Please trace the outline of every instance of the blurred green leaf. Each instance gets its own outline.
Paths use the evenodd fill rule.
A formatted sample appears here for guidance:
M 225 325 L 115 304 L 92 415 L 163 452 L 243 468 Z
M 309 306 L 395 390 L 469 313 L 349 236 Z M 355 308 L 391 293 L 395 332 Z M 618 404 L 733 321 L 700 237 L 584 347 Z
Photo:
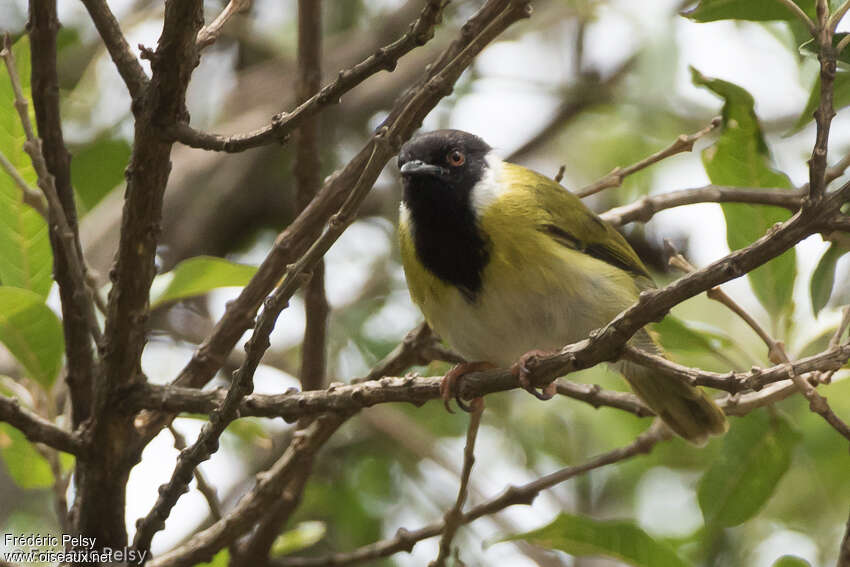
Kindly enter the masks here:
M 767 411 L 758 411 L 736 421 L 724 439 L 721 452 L 701 478 L 698 489 L 698 498 L 706 526 L 709 530 L 741 524 L 756 514 L 773 494 L 780 480 L 789 468 L 793 449 L 800 439 L 800 435 L 779 415 L 769 415 Z
M 821 258 L 812 275 L 810 286 L 810 295 L 812 303 L 813 315 L 817 316 L 820 311 L 829 301 L 834 285 L 836 264 L 839 258 L 848 252 L 848 249 L 831 242 L 828 248 Z
M 0 259 L 0 280 L 2 284 L 31 290 L 45 298 L 52 284 L 52 256 L 46 222 L 36 211 L 22 202 L 20 190 L 4 171 L 0 171 Z M 4 70 L 0 75 L 0 150 L 12 164 L 28 185 L 35 188 L 37 179 L 29 157 L 23 150 L 23 145 L 26 140 L 22 125 L 13 104 L 14 94 L 8 74 Z M 25 34 L 14 45 L 12 49 L 25 96 L 29 97 L 30 73 L 29 40 Z M 35 124 L 30 100 L 29 108 L 34 128 Z
M 523 540 L 535 545 L 562 551 L 574 556 L 607 556 L 637 567 L 685 567 L 689 565 L 667 544 L 654 539 L 632 522 L 615 520 L 611 521 L 600 521 L 588 517 L 565 514 L 560 514 L 553 522 L 539 529 L 509 537 L 501 541 Z
M 324 537 L 327 530 L 325 524 L 319 521 L 308 521 L 297 524 L 294 528 L 283 533 L 276 538 L 270 552 L 270 556 L 277 557 L 289 554 L 311 546 L 318 542 Z
M 844 71 L 838 71 L 835 76 L 833 87 L 833 106 L 836 111 L 850 105 L 850 72 Z M 817 77 L 812 88 L 810 95 L 805 107 L 794 126 L 788 134 L 789 135 L 798 132 L 814 119 L 814 113 L 820 101 L 820 90 L 821 86 L 819 77 Z M 845 50 L 848 54 L 850 57 L 850 51 Z
M 155 308 L 167 302 L 203 294 L 217 288 L 233 286 L 245 286 L 257 270 L 256 266 L 250 266 L 231 262 L 222 258 L 206 256 L 198 256 L 180 262 L 173 270 L 156 276 L 152 289 L 161 289 L 165 284 L 165 289 L 157 294 L 152 292 L 151 309 Z
M 795 14 L 780 2 L 776 0 L 701 0 L 697 7 L 683 15 L 698 22 L 708 22 L 729 19 L 735 19 L 755 21 L 788 20 L 796 19 Z M 811 17 L 815 17 L 815 0 L 795 0 L 795 3 L 799 6 Z
M 754 99 L 745 89 L 726 81 L 705 77 L 691 67 L 693 83 L 705 87 L 724 99 L 723 114 L 724 129 L 716 143 L 702 152 L 703 164 L 712 183 L 720 185 L 791 189 L 792 185 L 787 176 L 770 168 L 769 152 L 754 110 Z M 747 274 L 756 296 L 772 316 L 777 317 L 793 308 L 792 295 L 796 271 L 796 256 L 793 248 Z M 743 204 L 725 203 L 721 205 L 727 223 L 727 242 L 731 250 L 742 248 L 764 235 L 775 224 L 786 220 L 791 216 L 789 211 L 777 207 Z
M 652 328 L 659 336 L 663 348 L 672 352 L 681 351 L 706 351 L 714 353 L 723 348 L 729 348 L 732 344 L 732 339 L 720 331 L 710 331 L 706 329 L 694 329 L 690 323 L 669 315 L 660 322 L 653 324 Z
M 92 143 L 74 152 L 72 175 L 72 182 L 79 198 L 81 208 L 86 211 L 91 210 L 98 202 L 123 181 L 124 177 L 124 170 L 127 165 L 131 151 L 129 144 L 125 140 L 97 139 Z
M 811 567 L 810 563 L 807 561 L 798 557 L 789 555 L 784 555 L 777 559 L 772 565 L 772 567 Z
M 0 455 L 10 476 L 21 489 L 40 489 L 50 487 L 54 479 L 48 463 L 36 450 L 33 446 L 19 430 L 5 423 L 0 423 Z
M 45 388 L 49 388 L 53 383 L 59 370 L 64 349 L 63 333 L 60 321 L 53 311 L 45 305 L 42 298 L 32 291 L 8 286 L 0 286 L 0 340 L 14 357 L 22 364 L 30 377 Z

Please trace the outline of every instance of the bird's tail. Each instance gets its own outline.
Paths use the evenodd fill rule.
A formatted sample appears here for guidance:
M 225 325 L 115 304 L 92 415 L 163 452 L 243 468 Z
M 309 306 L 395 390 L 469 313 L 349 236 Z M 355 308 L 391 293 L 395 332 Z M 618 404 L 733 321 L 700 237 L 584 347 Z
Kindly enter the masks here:
M 674 378 L 657 374 L 650 369 L 629 361 L 620 361 L 616 365 L 634 391 L 674 432 L 690 442 L 702 446 L 710 436 L 723 434 L 728 430 L 728 424 L 722 411 L 704 391 Z M 655 353 L 661 352 L 659 348 L 646 331 L 641 331 L 630 341 L 634 346 Z

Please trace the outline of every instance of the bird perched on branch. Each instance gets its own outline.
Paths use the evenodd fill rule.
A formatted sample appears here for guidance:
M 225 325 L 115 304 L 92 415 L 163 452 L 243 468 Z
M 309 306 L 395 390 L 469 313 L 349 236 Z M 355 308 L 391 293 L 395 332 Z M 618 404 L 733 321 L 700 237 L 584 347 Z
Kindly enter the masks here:
M 481 138 L 459 130 L 441 130 L 419 135 L 402 146 L 397 162 L 404 182 L 399 226 L 403 264 L 411 295 L 436 333 L 470 362 L 453 367 L 444 380 L 443 397 L 447 405 L 461 375 L 489 367 L 511 367 L 525 389 L 546 400 L 554 394 L 554 383 L 539 393 L 528 380 L 527 359 L 582 339 L 636 301 L 641 290 L 654 286 L 647 269 L 621 234 L 590 211 L 578 198 L 554 181 L 528 169 L 502 161 Z M 694 443 L 703 444 L 710 435 L 721 434 L 728 428 L 723 413 L 702 390 L 628 361 L 615 364 L 638 396 L 677 434 Z M 657 354 L 661 350 L 646 329 L 634 334 L 629 344 Z

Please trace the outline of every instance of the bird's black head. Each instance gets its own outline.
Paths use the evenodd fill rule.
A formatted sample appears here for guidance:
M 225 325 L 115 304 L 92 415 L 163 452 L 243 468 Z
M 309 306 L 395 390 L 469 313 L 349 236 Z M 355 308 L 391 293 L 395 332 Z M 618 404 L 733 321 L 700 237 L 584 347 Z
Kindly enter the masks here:
M 408 141 L 402 148 L 398 157 L 398 164 L 406 188 L 419 186 L 433 188 L 437 186 L 468 192 L 481 178 L 487 166 L 485 158 L 491 147 L 478 136 L 459 130 L 437 130 L 420 135 Z
M 469 301 L 474 301 L 481 289 L 482 273 L 489 260 L 489 241 L 478 225 L 478 219 L 473 210 L 471 195 L 475 186 L 484 176 L 488 167 L 486 157 L 491 149 L 481 138 L 459 130 L 439 130 L 417 136 L 406 143 L 399 153 L 398 164 L 403 180 L 402 211 L 409 213 L 409 221 L 417 256 L 424 266 L 442 280 L 457 287 Z

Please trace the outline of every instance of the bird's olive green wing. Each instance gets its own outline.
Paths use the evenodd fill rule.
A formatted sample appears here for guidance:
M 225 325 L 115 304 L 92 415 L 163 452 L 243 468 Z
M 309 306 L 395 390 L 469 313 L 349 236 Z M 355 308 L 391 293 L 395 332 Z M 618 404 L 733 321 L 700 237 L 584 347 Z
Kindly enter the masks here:
M 648 287 L 652 281 L 647 269 L 630 245 L 619 232 L 588 209 L 580 199 L 556 182 L 537 173 L 517 165 L 506 163 L 503 172 L 505 182 L 511 185 L 514 190 L 528 191 L 533 196 L 529 201 L 534 202 L 540 210 L 537 216 L 538 228 L 560 243 L 573 249 L 578 250 L 630 273 L 639 278 L 646 278 Z

